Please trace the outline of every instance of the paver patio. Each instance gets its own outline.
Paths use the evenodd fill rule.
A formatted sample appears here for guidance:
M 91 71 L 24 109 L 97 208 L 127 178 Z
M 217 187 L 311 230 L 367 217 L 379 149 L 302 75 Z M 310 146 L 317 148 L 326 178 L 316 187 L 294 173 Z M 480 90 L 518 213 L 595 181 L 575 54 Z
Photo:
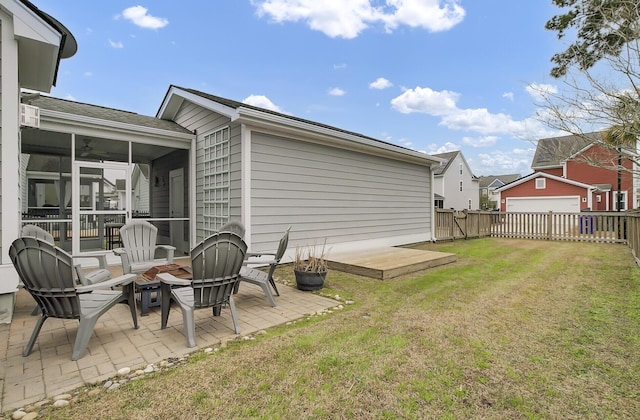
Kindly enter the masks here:
M 127 367 L 135 369 L 173 357 L 178 357 L 208 346 L 214 346 L 225 340 L 235 336 L 232 320 L 228 308 L 223 309 L 221 316 L 214 318 L 210 310 L 195 310 L 197 347 L 188 349 L 183 331 L 182 314 L 178 308 L 172 309 L 167 329 L 160 330 L 160 307 L 151 308 L 148 316 L 138 316 L 140 329 L 134 330 L 128 306 L 119 304 L 99 319 L 84 356 L 77 361 L 71 361 L 71 351 L 79 322 L 72 320 L 49 319 L 45 322 L 31 354 L 27 357 L 22 357 L 22 351 L 32 332 L 38 316 L 31 316 L 35 302 L 25 290 L 19 290 L 13 320 L 10 325 L 0 325 L 0 356 L 2 360 L 0 376 L 0 412 L 11 410 L 72 390 L 83 385 L 103 381 L 115 375 L 120 368 Z M 242 335 L 248 335 L 270 327 L 301 318 L 305 315 L 338 305 L 337 301 L 283 285 L 279 285 L 280 297 L 276 297 L 277 307 L 270 307 L 260 287 L 243 283 L 238 294 L 234 296 Z

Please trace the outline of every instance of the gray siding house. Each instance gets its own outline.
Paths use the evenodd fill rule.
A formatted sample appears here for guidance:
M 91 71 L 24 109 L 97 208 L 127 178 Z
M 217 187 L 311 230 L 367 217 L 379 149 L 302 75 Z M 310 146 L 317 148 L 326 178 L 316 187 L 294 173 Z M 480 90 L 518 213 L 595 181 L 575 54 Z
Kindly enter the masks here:
M 158 118 L 174 121 L 196 134 L 193 171 L 192 195 L 196 200 L 192 235 L 197 242 L 230 220 L 239 220 L 246 225 L 246 241 L 253 252 L 273 250 L 285 229 L 293 224 L 288 256 L 292 256 L 297 245 L 322 245 L 325 241 L 331 252 L 343 252 L 381 246 L 391 246 L 432 240 L 433 200 L 433 169 L 442 162 L 428 155 L 336 128 L 211 95 L 195 90 L 171 85 L 157 114 Z
M 178 255 L 186 255 L 195 244 L 231 220 L 241 221 L 246 227 L 246 240 L 251 251 L 273 251 L 287 226 L 293 225 L 287 258 L 293 257 L 296 245 L 326 245 L 331 253 L 405 244 L 432 240 L 434 169 L 442 163 L 440 159 L 348 131 L 180 87 L 171 85 L 155 117 L 37 94 L 50 91 L 55 82 L 60 59 L 72 56 L 77 48 L 72 35 L 59 23 L 26 0 L 0 0 L 0 323 L 10 322 L 19 279 L 8 257 L 9 245 L 19 236 L 22 225 L 35 223 L 51 232 L 58 246 L 73 254 L 106 254 L 113 263 L 119 263 L 111 250 L 117 245 L 117 229 L 134 218 L 144 218 L 158 227 L 158 242 L 176 246 Z

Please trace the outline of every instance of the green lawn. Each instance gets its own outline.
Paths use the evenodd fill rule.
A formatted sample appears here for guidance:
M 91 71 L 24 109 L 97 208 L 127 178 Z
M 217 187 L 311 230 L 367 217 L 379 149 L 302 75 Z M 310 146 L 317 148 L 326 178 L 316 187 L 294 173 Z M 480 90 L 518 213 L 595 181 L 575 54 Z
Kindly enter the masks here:
M 64 409 L 50 409 L 51 418 L 332 418 L 640 418 L 640 273 L 626 245 L 513 240 L 480 239 L 422 246 L 427 249 L 456 253 L 458 262 L 396 279 L 382 281 L 330 271 L 324 293 L 355 300 L 343 310 L 273 329 L 251 341 L 236 342 L 211 355 L 196 353 L 186 365 L 130 383 L 115 391 L 86 396 Z M 277 274 L 284 280 L 293 281 L 292 267 L 282 267 Z

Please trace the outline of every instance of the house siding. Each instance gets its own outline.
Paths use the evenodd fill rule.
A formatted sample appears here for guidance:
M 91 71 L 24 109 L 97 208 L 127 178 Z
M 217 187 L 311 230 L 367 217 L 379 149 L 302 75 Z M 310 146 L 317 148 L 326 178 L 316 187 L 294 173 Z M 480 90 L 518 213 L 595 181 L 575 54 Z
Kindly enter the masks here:
M 444 197 L 443 208 L 459 210 L 469 209 L 469 200 L 471 200 L 471 209 L 479 209 L 479 181 L 475 179 L 471 170 L 461 152 L 454 157 L 448 166 L 446 171 L 441 175 L 434 177 L 434 191 Z M 459 188 L 461 180 L 463 185 L 463 189 L 461 192 Z M 462 174 L 460 174 L 460 164 L 462 164 Z
M 567 178 L 580 182 L 588 184 L 610 184 L 612 192 L 617 190 L 617 180 L 618 174 L 616 169 L 618 156 L 615 151 L 605 149 L 596 145 L 586 150 L 584 154 L 585 158 L 594 161 L 603 162 L 603 167 L 587 165 L 579 159 L 566 162 L 566 168 Z M 622 159 L 622 165 L 627 169 L 621 172 L 621 191 L 627 191 L 627 208 L 633 208 L 634 204 L 633 177 L 631 173 L 634 164 L 628 159 Z M 610 193 L 608 194 L 602 194 L 603 199 L 608 199 L 608 209 L 615 209 L 614 194 Z M 603 200 L 599 205 L 602 209 L 607 208 Z
M 292 236 L 297 244 L 321 244 L 325 238 L 328 244 L 344 243 L 398 237 L 424 232 L 424 240 L 431 239 L 431 191 L 429 185 L 430 171 L 428 167 L 322 145 L 253 132 L 251 148 L 251 210 L 252 244 L 255 251 L 271 249 L 289 225 L 293 225 Z
M 230 220 L 241 220 L 241 163 L 240 126 L 236 124 L 231 124 L 230 119 L 186 100 L 174 117 L 174 121 L 189 130 L 197 132 L 196 143 L 195 192 L 196 220 L 191 222 L 196 224 L 196 238 L 192 245 L 204 239 L 205 233 L 203 226 L 203 198 L 204 164 L 203 153 L 205 136 L 226 126 L 230 126 Z
M 559 177 L 563 177 L 564 176 L 564 172 L 563 168 L 549 168 L 551 169 L 546 169 L 536 170 L 536 172 L 543 172 L 547 174 L 554 175 Z

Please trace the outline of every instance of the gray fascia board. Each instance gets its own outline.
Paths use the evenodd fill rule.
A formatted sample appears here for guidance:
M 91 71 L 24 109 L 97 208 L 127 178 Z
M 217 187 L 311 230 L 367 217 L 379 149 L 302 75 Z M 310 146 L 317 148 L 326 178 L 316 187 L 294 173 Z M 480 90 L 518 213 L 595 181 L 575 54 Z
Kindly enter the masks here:
M 128 133 L 137 133 L 149 136 L 162 137 L 170 137 L 179 140 L 186 140 L 191 141 L 196 135 L 188 133 L 181 133 L 150 127 L 145 127 L 133 124 L 112 121 L 90 117 L 82 116 L 41 108 L 40 113 L 42 122 L 62 123 L 68 125 L 77 125 L 89 128 L 101 127 L 110 129 L 114 131 L 118 131 Z
M 253 127 L 266 128 L 283 134 L 294 133 L 309 141 L 375 154 L 387 156 L 397 159 L 405 160 L 410 159 L 414 162 L 429 166 L 440 165 L 442 160 L 424 153 L 401 148 L 388 144 L 319 126 L 280 116 L 261 112 L 254 109 L 241 107 L 237 109 L 238 117 L 232 120 Z

